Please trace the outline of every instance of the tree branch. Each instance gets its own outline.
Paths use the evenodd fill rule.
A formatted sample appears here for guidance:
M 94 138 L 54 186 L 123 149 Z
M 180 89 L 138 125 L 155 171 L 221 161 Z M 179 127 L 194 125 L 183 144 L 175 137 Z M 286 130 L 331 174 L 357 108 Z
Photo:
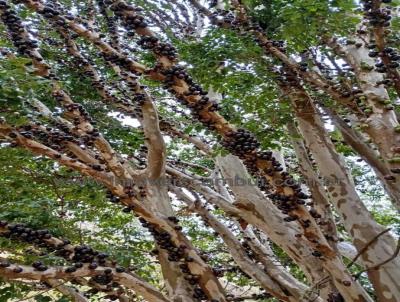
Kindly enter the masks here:
M 94 277 L 104 275 L 110 275 L 111 279 L 130 289 L 134 290 L 148 301 L 163 302 L 171 302 L 166 298 L 156 289 L 142 280 L 126 273 L 118 273 L 115 269 L 103 267 L 98 267 L 94 269 L 89 268 L 89 265 L 85 265 L 74 272 L 70 273 L 66 272 L 67 268 L 65 267 L 50 267 L 44 271 L 38 271 L 29 266 L 16 264 L 10 264 L 9 266 L 5 267 L 0 266 L 0 275 L 8 279 L 26 279 L 37 280 L 60 279 L 68 281 L 78 277 Z M 17 273 L 20 269 L 23 271 Z

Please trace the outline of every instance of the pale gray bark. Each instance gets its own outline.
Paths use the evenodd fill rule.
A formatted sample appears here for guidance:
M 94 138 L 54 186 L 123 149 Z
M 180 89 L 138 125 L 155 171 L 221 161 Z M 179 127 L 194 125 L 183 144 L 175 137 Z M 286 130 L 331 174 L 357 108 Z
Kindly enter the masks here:
M 353 183 L 345 166 L 328 136 L 321 120 L 310 98 L 305 92 L 297 88 L 292 88 L 288 93 L 289 98 L 292 100 L 299 129 L 303 136 L 318 165 L 320 173 L 323 177 L 331 182 L 327 187 L 328 192 L 330 199 L 336 208 L 348 233 L 352 236 L 354 245 L 360 250 L 375 236 L 384 230 L 373 218 L 358 195 Z M 383 266 L 377 271 L 370 271 L 369 276 L 379 296 L 382 301 L 395 301 L 400 299 L 400 287 L 397 281 L 400 277 L 400 258 L 393 261 Z M 392 256 L 395 250 L 396 244 L 393 237 L 387 233 L 378 238 L 377 244 L 371 246 L 362 256 L 365 265 L 368 267 L 378 264 Z
M 282 269 L 276 266 L 272 261 L 269 261 L 264 257 L 268 255 L 263 253 L 263 260 L 260 265 L 252 261 L 247 255 L 240 242 L 230 230 L 204 207 L 200 200 L 193 200 L 180 189 L 174 188 L 175 194 L 188 205 L 191 210 L 201 215 L 204 221 L 214 229 L 221 237 L 228 248 L 231 256 L 241 269 L 248 275 L 259 283 L 266 290 L 282 301 L 290 301 L 297 302 L 304 294 L 308 289 L 306 286 L 298 281 Z M 322 300 L 316 296 L 314 300 L 322 302 Z

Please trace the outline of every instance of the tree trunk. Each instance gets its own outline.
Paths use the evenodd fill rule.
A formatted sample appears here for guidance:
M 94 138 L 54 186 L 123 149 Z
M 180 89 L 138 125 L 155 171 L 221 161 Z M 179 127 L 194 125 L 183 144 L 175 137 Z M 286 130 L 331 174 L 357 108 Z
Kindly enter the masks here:
M 305 179 L 312 196 L 312 201 L 314 204 L 315 208 L 321 216 L 320 224 L 325 236 L 335 250 L 336 249 L 337 233 L 335 222 L 331 209 L 331 205 L 324 187 L 317 175 L 310 160 L 309 161 L 308 153 L 304 144 L 303 140 L 294 123 L 288 123 L 287 128 L 292 140 L 294 149 L 299 163 L 299 167 L 302 174 Z
M 337 128 L 342 134 L 344 140 L 374 171 L 379 180 L 381 181 L 382 185 L 391 199 L 392 202 L 396 209 L 400 211 L 400 183 L 395 180 L 397 179 L 392 176 L 390 171 L 385 162 L 378 158 L 379 154 L 370 148 L 367 144 L 363 142 L 361 137 L 357 133 L 357 132 L 346 124 L 332 109 L 328 108 L 324 108 L 324 110 L 329 116 L 334 124 Z
M 379 234 L 384 230 L 382 226 L 375 222 L 358 195 L 349 174 L 335 148 L 329 138 L 322 122 L 311 99 L 306 92 L 299 87 L 296 87 L 289 90 L 288 95 L 292 102 L 299 128 L 303 136 L 319 167 L 321 176 L 330 182 L 327 186 L 329 196 L 341 217 L 347 232 L 352 236 L 354 244 L 359 251 L 373 238 Z M 393 302 L 400 300 L 400 286 L 398 282 L 400 279 L 400 259 L 394 259 L 392 262 L 388 263 L 376 270 L 368 272 L 371 282 L 372 282 L 380 301 Z M 395 250 L 396 245 L 393 237 L 389 234 L 385 233 L 377 239 L 377 244 L 373 244 L 363 253 L 362 258 L 366 267 L 370 267 L 378 264 L 386 260 L 392 256 Z
M 160 263 L 163 276 L 170 300 L 176 302 L 193 302 L 192 291 L 192 286 L 184 279 L 184 275 L 180 270 L 178 262 L 170 261 L 168 259 L 168 252 L 159 248 L 158 258 Z M 160 185 L 152 185 L 150 181 L 147 190 L 147 200 L 155 212 L 160 213 L 167 217 L 174 215 L 169 196 L 165 185 L 163 186 L 161 178 Z
M 332 109 L 328 108 L 324 108 L 324 110 L 330 117 L 332 121 L 337 128 L 341 133 L 346 143 L 351 146 L 354 151 L 373 169 L 376 175 L 381 182 L 386 191 L 390 197 L 394 206 L 400 211 L 400 183 L 391 177 L 391 173 L 385 162 L 379 159 L 377 152 L 374 152 L 367 144 L 363 142 L 361 137 L 338 116 Z
M 241 243 L 231 231 L 215 216 L 208 211 L 199 199 L 193 200 L 179 189 L 175 189 L 174 191 L 178 198 L 184 201 L 189 207 L 193 211 L 199 214 L 208 225 L 214 229 L 220 236 L 228 249 L 230 254 L 235 262 L 240 268 L 245 273 L 254 280 L 258 282 L 266 291 L 281 301 L 294 302 L 299 301 L 301 297 L 307 289 L 307 287 L 292 277 L 291 282 L 287 282 L 284 277 L 284 270 L 275 266 L 266 267 L 255 262 L 253 260 L 246 252 Z M 315 296 L 316 301 L 322 302 L 322 300 Z M 274 270 L 276 274 L 270 274 Z
M 267 199 L 261 191 L 254 185 L 249 184 L 249 176 L 245 167 L 237 157 L 230 155 L 217 158 L 217 163 L 225 180 L 235 196 L 235 201 L 234 205 L 240 210 L 240 216 L 243 220 L 264 232 L 272 241 L 283 249 L 302 269 L 311 283 L 316 282 L 326 276 L 321 263 L 317 258 L 312 256 L 312 250 L 309 246 L 305 238 L 298 238 L 298 235 L 302 233 L 301 229 L 295 224 L 284 222 L 282 213 L 272 204 L 271 200 Z
M 353 69 L 364 96 L 366 104 L 372 109 L 372 112 L 367 114 L 364 121 L 360 120 L 365 124 L 364 130 L 371 138 L 376 145 L 381 155 L 391 172 L 395 174 L 397 182 L 400 182 L 400 176 L 396 175 L 400 173 L 400 141 L 399 124 L 394 110 L 387 110 L 384 103 L 390 100 L 388 93 L 383 85 L 378 83 L 384 79 L 382 74 L 374 70 L 375 60 L 368 55 L 368 49 L 365 47 L 359 47 L 352 45 L 347 46 L 344 48 L 339 45 L 336 40 L 332 39 L 327 43 L 348 62 Z M 363 40 L 357 38 L 356 41 L 364 44 Z
M 301 234 L 300 229 L 296 233 L 297 224 L 283 222 L 282 214 L 277 209 L 262 193 L 257 186 L 249 184 L 250 177 L 242 163 L 235 156 L 228 156 L 216 159 L 225 180 L 237 180 L 234 182 L 230 181 L 229 185 L 236 198 L 235 206 L 241 209 L 245 221 L 255 226 L 269 236 L 271 240 L 283 249 L 302 269 L 311 278 L 313 285 L 325 278 L 328 271 L 337 288 L 346 300 L 351 301 L 372 301 L 368 295 L 360 286 L 357 282 L 352 282 L 352 278 L 337 255 L 332 256 L 329 258 L 318 258 L 313 255 L 313 251 L 310 247 L 308 241 L 302 236 L 295 236 Z

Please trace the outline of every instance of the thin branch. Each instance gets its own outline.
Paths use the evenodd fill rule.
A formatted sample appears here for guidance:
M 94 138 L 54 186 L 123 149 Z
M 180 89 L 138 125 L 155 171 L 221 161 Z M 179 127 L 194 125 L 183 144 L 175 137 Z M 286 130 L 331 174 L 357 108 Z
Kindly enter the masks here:
M 390 262 L 398 256 L 400 252 L 400 240 L 399 238 L 398 243 L 396 249 L 392 256 L 390 257 L 386 260 L 374 266 L 365 268 L 365 269 L 357 273 L 354 277 L 356 279 L 358 279 L 361 275 L 362 273 L 374 270 L 377 270 L 382 266 Z
M 67 281 L 72 280 L 77 277 L 93 277 L 105 274 L 106 271 L 111 273 L 113 280 L 128 288 L 132 289 L 149 301 L 160 302 L 170 302 L 170 300 L 165 297 L 155 288 L 141 279 L 125 272 L 121 273 L 112 268 L 103 267 L 91 268 L 86 264 L 81 268 L 78 269 L 74 272 L 68 272 L 67 267 L 49 267 L 44 271 L 38 271 L 30 266 L 23 265 L 9 264 L 9 266 L 0 268 L 0 275 L 10 279 L 30 279 L 34 280 L 53 279 L 62 279 Z M 23 270 L 17 273 L 17 269 L 22 269 Z
M 367 243 L 358 253 L 354 258 L 347 266 L 347 268 L 350 268 L 357 260 L 361 255 L 365 253 L 372 244 L 383 235 L 391 230 L 391 228 L 388 228 L 378 234 Z

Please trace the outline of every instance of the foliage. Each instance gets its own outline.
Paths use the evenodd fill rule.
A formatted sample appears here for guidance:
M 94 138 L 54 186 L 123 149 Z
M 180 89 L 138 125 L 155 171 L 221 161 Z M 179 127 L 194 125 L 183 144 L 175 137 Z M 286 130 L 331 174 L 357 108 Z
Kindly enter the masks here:
M 161 280 L 160 266 L 150 252 L 155 247 L 151 236 L 131 214 L 122 213 L 119 207 L 108 202 L 105 189 L 93 180 L 58 165 L 52 160 L 32 154 L 19 148 L 11 148 L 7 142 L 0 142 L 0 220 L 25 223 L 33 228 L 47 229 L 60 238 L 67 238 L 76 244 L 85 243 L 109 254 L 122 265 L 133 267 L 140 276 L 161 289 L 165 286 Z M 247 129 L 258 138 L 263 149 L 288 150 L 286 156 L 293 159 L 294 155 L 286 126 L 294 119 L 290 105 L 276 86 L 276 61 L 266 57 L 252 39 L 229 30 L 217 28 L 208 24 L 200 37 L 181 38 L 172 30 L 163 33 L 163 39 L 172 41 L 178 51 L 182 63 L 197 82 L 224 97 L 218 101 L 221 107 L 220 113 L 236 126 Z M 345 0 L 319 1 L 311 0 L 245 0 L 252 15 L 273 39 L 285 41 L 290 56 L 319 46 L 322 35 L 328 32 L 341 37 L 348 36 L 360 21 L 361 14 L 359 1 Z M 63 88 L 74 96 L 74 101 L 83 105 L 94 119 L 98 121 L 97 127 L 112 146 L 129 160 L 142 154 L 145 141 L 142 129 L 130 123 L 125 115 L 100 102 L 101 97 L 95 90 L 90 81 L 67 56 L 64 48 L 54 46 L 49 40 L 60 40 L 54 30 L 43 30 L 44 24 L 32 21 L 33 27 L 39 28 L 48 40 L 41 42 L 42 53 L 60 78 Z M 32 62 L 21 54 L 9 58 L 5 55 L 0 57 L 0 104 L 1 116 L 14 125 L 22 125 L 34 118 L 44 123 L 51 123 L 47 118 L 36 114 L 30 104 L 38 99 L 56 112 L 60 109 L 51 96 L 51 82 L 31 74 Z M 330 134 L 338 152 L 345 158 L 358 190 L 376 220 L 384 226 L 392 227 L 394 233 L 400 234 L 400 222 L 375 174 L 343 141 L 339 131 L 333 130 Z M 183 204 L 177 203 L 174 208 L 180 215 L 184 232 L 197 249 L 211 255 L 210 264 L 223 267 L 233 266 L 233 262 L 221 239 L 197 217 L 192 216 Z M 174 121 L 187 134 L 196 134 L 209 143 L 217 154 L 226 152 L 218 143 L 219 137 L 189 118 L 187 109 L 172 100 L 172 96 L 150 80 L 143 80 L 155 97 L 160 115 L 165 119 Z M 169 159 L 186 161 L 214 169 L 213 158 L 205 158 L 186 141 L 168 137 L 167 146 Z M 47 264 L 66 264 L 60 257 L 30 255 L 28 244 L 18 244 L 8 239 L 0 238 L 0 249 L 26 264 L 41 258 Z M 114 82 L 115 72 L 105 65 L 92 47 L 77 39 L 83 53 L 98 65 L 105 82 L 117 86 L 113 90 L 117 96 L 123 96 L 128 89 Z M 0 283 L 0 301 L 9 301 L 26 297 L 32 291 L 26 284 L 4 282 Z M 272 245 L 276 258 L 299 280 L 307 282 L 303 272 L 278 246 Z M 225 275 L 226 281 L 240 288 L 255 287 L 254 281 L 233 269 Z M 156 1 L 130 1 L 144 7 L 148 13 L 155 8 L 173 13 L 174 6 Z M 86 1 L 60 1 L 78 14 L 87 12 Z M 154 66 L 155 58 L 150 53 L 136 53 L 134 57 L 147 66 Z M 5 28 L 1 25 L 0 47 L 16 51 L 6 37 Z M 67 301 L 65 297 L 43 294 L 35 297 L 35 301 Z M 20 15 L 28 20 L 35 17 L 18 5 Z M 227 224 L 227 217 L 216 208 L 211 212 Z M 192 172 L 204 177 L 208 176 L 206 172 L 191 167 Z M 340 237 L 349 238 L 339 223 Z M 395 30 L 400 24 L 397 19 L 392 23 Z M 363 284 L 370 289 L 369 281 L 364 277 Z M 99 26 L 104 32 L 106 27 L 102 22 Z M 132 47 L 134 40 L 129 39 L 127 44 Z

